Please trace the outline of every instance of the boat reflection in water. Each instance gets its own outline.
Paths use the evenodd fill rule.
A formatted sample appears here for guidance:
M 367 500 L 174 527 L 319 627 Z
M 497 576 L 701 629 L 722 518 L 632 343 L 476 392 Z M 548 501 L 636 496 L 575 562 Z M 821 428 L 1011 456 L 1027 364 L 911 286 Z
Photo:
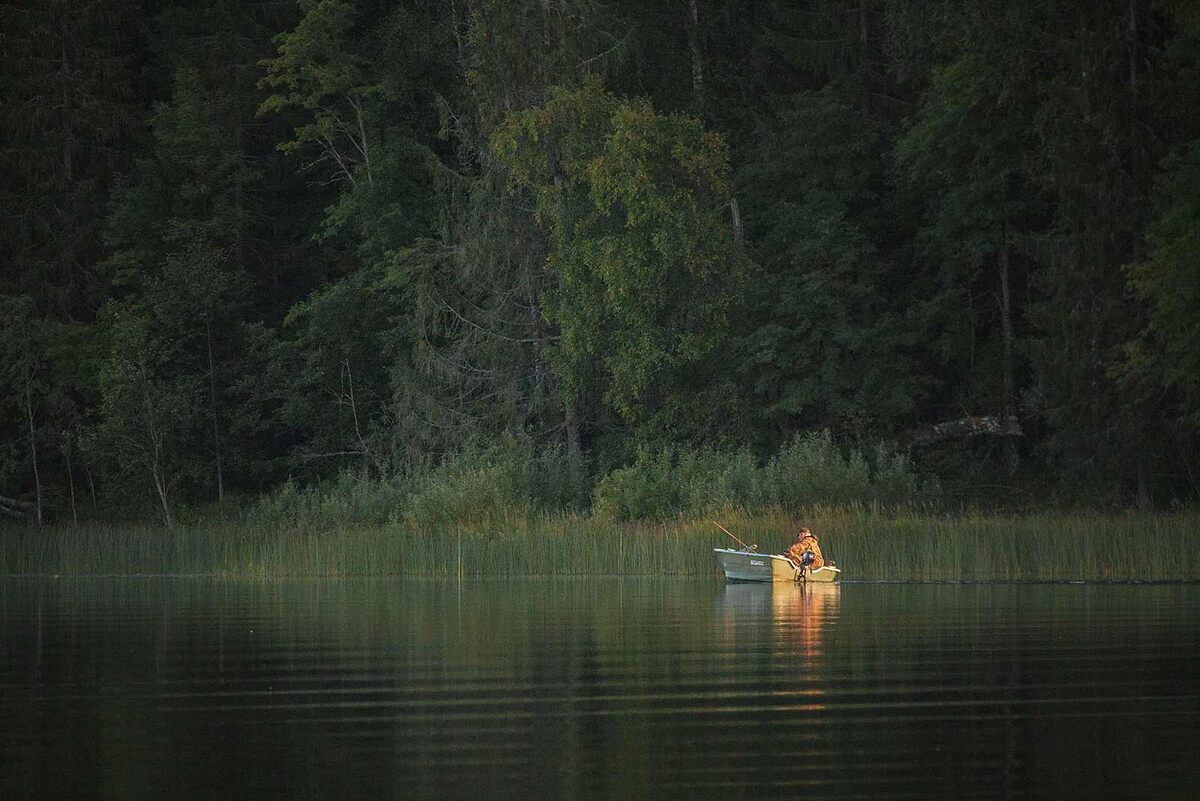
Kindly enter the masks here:
M 777 653 L 786 653 L 801 657 L 807 662 L 806 667 L 815 667 L 822 657 L 822 640 L 836 623 L 840 598 L 840 586 L 835 583 L 824 583 L 792 584 L 782 583 L 772 585 L 771 602 L 773 629 Z
M 785 699 L 786 708 L 793 712 L 819 711 L 825 708 L 827 672 L 826 641 L 837 626 L 841 589 L 837 583 L 801 584 L 781 582 L 769 584 L 726 584 L 717 600 L 716 619 L 720 639 L 729 651 L 757 661 L 773 678 L 770 694 L 778 699 Z M 778 682 L 780 675 L 789 677 L 786 681 Z
M 726 583 L 716 605 L 716 621 L 726 644 L 752 648 L 770 643 L 777 653 L 796 655 L 815 660 L 821 658 L 821 645 L 826 629 L 836 624 L 840 597 L 840 585 L 833 583 L 800 583 L 779 582 L 775 583 Z M 764 625 L 769 620 L 769 629 Z

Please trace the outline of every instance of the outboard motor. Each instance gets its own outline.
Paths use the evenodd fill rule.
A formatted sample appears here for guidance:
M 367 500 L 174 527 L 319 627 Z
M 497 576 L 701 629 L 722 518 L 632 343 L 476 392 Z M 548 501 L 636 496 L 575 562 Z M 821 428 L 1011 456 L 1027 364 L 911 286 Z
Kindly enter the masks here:
M 815 560 L 815 554 L 810 550 L 806 550 L 802 555 L 800 559 L 800 566 L 806 570 Z

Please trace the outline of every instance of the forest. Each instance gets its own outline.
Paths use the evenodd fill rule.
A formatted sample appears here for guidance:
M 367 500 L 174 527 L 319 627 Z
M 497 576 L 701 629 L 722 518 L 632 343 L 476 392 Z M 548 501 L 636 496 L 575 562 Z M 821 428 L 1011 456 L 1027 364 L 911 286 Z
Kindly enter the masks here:
M 1200 4 L 1187 0 L 6 0 L 0 13 L 0 516 L 36 525 L 93 519 L 157 521 L 169 528 L 211 516 L 288 516 L 316 491 L 361 511 L 403 489 L 410 520 L 437 522 L 449 504 L 507 502 L 629 519 L 660 518 L 716 500 L 744 508 L 843 502 L 1101 511 L 1190 507 L 1200 490 Z

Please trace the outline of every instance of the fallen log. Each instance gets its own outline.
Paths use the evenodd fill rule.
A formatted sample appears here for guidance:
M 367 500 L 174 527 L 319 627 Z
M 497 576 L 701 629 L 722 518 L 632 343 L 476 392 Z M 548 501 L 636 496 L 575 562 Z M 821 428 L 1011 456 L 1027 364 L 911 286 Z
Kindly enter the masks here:
M 935 424 L 920 426 L 908 432 L 908 439 L 913 447 L 923 447 L 947 440 L 967 438 L 984 435 L 1007 437 L 1022 436 L 1023 432 L 1016 417 L 1011 415 L 1006 417 L 998 416 L 971 416 Z
M 36 506 L 32 503 L 19 500 L 0 495 L 0 513 L 12 518 L 19 519 L 24 519 L 26 515 L 34 511 Z

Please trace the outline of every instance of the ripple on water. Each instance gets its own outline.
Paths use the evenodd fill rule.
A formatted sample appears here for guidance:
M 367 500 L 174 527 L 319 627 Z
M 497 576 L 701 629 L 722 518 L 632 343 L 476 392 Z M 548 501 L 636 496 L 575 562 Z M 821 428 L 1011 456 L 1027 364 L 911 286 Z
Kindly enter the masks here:
M 315 581 L 263 583 L 157 578 L 130 581 L 0 579 L 0 797 L 377 798 L 744 797 L 1191 797 L 1200 772 L 1199 586 L 861 585 L 802 587 L 659 580 Z

